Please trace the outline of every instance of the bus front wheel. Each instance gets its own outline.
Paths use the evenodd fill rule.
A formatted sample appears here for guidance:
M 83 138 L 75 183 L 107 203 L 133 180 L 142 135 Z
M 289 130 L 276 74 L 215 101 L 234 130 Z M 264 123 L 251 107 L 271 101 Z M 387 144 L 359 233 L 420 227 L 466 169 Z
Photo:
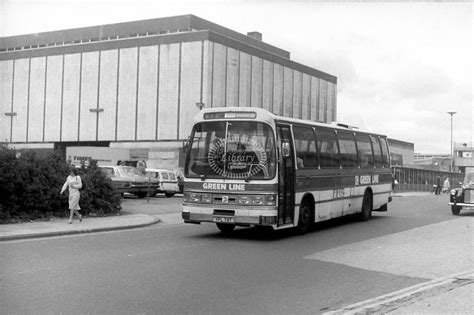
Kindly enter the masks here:
M 222 232 L 222 233 L 227 234 L 231 233 L 234 229 L 235 228 L 235 224 L 228 224 L 216 223 L 217 228 Z
M 311 208 L 308 201 L 304 201 L 300 207 L 299 218 L 297 227 L 297 231 L 299 234 L 303 234 L 307 233 L 312 224 L 312 221 Z
M 364 195 L 363 199 L 361 212 L 360 215 L 360 220 L 363 221 L 367 221 L 371 218 L 372 212 L 372 200 L 371 196 L 369 192 L 366 192 Z

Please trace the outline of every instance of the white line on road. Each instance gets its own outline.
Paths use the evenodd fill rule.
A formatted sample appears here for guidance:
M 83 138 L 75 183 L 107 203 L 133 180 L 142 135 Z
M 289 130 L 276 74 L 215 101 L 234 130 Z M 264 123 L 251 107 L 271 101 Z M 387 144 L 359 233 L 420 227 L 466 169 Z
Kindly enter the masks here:
M 386 313 L 398 308 L 403 305 L 408 304 L 414 299 L 419 299 L 422 294 L 440 289 L 444 291 L 465 285 L 474 283 L 474 269 L 426 282 L 403 289 L 384 295 L 371 299 L 345 306 L 339 309 L 324 313 L 325 315 L 350 314 Z

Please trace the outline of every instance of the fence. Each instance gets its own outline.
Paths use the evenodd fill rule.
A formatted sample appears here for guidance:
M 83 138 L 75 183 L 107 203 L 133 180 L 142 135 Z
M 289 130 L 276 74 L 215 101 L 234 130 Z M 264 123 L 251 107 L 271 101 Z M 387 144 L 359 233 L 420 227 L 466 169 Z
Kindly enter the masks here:
M 445 179 L 449 178 L 451 187 L 455 187 L 459 186 L 459 182 L 463 182 L 464 174 L 460 173 L 446 172 L 442 171 L 426 170 L 412 168 L 400 167 L 392 167 L 392 173 L 398 182 L 394 189 L 396 191 L 434 191 L 433 186 L 436 185 L 437 176 L 440 176 L 442 186 Z

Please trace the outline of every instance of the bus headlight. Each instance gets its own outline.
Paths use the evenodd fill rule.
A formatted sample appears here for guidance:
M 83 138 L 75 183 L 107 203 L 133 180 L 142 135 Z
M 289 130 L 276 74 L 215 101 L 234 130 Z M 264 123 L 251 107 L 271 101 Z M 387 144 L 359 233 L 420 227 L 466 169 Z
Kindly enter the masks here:
M 202 194 L 201 197 L 201 202 L 204 203 L 211 203 L 212 201 L 212 195 L 208 194 Z
M 252 204 L 255 205 L 263 205 L 264 203 L 264 197 L 262 196 L 254 196 L 252 200 Z
M 210 194 L 205 194 L 188 192 L 184 194 L 184 202 L 195 203 L 212 203 L 212 195 Z
M 184 196 L 184 200 L 185 202 L 198 203 L 200 202 L 201 198 L 200 194 L 187 192 Z
M 457 194 L 457 190 L 453 189 L 450 191 L 450 193 L 452 196 L 456 196 Z
M 275 206 L 276 204 L 276 195 L 268 195 L 266 196 L 266 200 L 265 204 L 269 206 Z
M 248 196 L 239 196 L 239 204 L 243 205 L 247 205 L 250 204 L 250 197 Z

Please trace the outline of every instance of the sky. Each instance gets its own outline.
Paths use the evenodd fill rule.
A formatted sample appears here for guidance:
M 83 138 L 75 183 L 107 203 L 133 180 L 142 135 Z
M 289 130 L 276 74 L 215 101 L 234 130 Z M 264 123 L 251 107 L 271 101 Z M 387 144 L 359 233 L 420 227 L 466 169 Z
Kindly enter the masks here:
M 188 14 L 192 14 L 244 34 L 251 31 L 262 32 L 264 42 L 291 52 L 291 60 L 334 75 L 338 78 L 337 95 L 337 120 L 364 130 L 385 134 L 394 139 L 414 143 L 416 153 L 449 154 L 451 146 L 451 116 L 446 112 L 455 111 L 453 118 L 453 142 L 472 143 L 474 139 L 474 104 L 473 100 L 474 82 L 474 1 L 372 1 L 258 0 L 72 0 L 0 0 L 0 36 L 9 36 Z

